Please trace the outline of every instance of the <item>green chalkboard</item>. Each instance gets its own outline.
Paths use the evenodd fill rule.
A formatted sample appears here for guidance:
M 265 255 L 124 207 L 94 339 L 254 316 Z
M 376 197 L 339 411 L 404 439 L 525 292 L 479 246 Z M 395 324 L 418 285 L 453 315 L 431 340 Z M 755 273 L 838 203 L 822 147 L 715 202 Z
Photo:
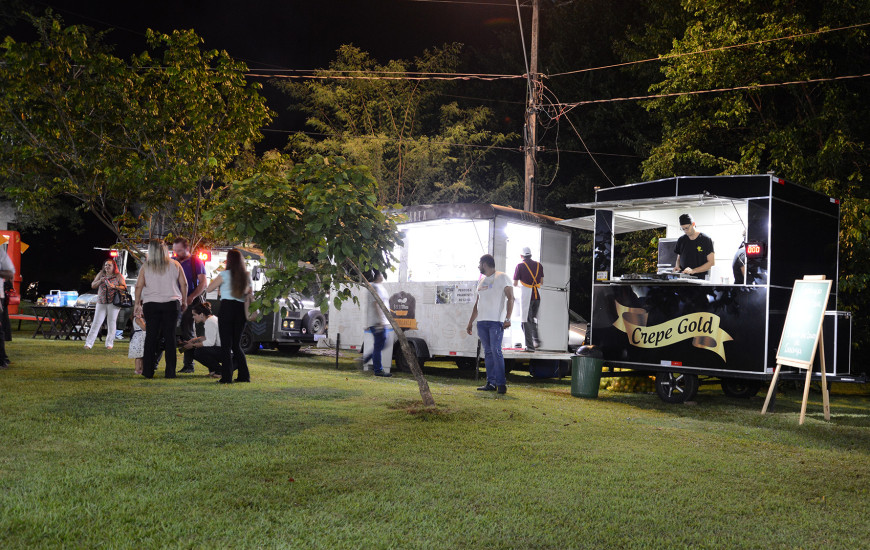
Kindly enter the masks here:
M 819 335 L 832 283 L 830 280 L 797 280 L 795 282 L 777 355 L 777 363 L 805 368 L 811 367 L 816 353 Z

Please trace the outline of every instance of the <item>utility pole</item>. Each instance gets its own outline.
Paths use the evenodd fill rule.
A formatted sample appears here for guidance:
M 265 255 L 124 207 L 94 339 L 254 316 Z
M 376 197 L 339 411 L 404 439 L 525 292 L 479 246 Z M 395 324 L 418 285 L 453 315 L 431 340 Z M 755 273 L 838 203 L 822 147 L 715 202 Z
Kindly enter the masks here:
M 528 101 L 525 118 L 526 122 L 524 136 L 525 162 L 524 210 L 533 212 L 535 207 L 536 161 L 537 137 L 537 113 L 540 97 L 541 86 L 538 70 L 538 54 L 539 0 L 533 0 L 533 7 L 531 27 L 531 44 L 530 63 L 528 79 Z

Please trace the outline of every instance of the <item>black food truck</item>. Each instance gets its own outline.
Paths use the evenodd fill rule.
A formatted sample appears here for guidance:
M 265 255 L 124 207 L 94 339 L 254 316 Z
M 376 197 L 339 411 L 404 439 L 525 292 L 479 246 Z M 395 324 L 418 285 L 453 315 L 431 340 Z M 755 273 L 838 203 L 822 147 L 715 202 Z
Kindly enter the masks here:
M 587 215 L 561 222 L 565 225 L 594 231 L 592 307 L 589 340 L 603 354 L 605 369 L 628 368 L 639 374 L 655 374 L 657 394 L 666 402 L 679 403 L 694 398 L 700 382 L 718 381 L 726 395 L 749 398 L 757 393 L 765 381 L 770 381 L 776 366 L 776 355 L 794 282 L 808 275 L 823 275 L 833 283 L 823 325 L 826 372 L 835 381 L 863 381 L 850 365 L 851 315 L 837 311 L 839 201 L 768 174 L 758 175 L 675 177 L 598 190 L 593 203 L 567 205 L 586 210 Z M 691 214 L 698 230 L 713 239 L 715 264 L 702 278 L 674 272 L 677 240 L 682 233 L 680 215 Z M 649 273 L 614 272 L 615 255 L 637 254 L 614 249 L 617 234 L 650 229 L 665 233 L 658 241 L 657 270 Z M 797 371 L 783 369 L 781 378 L 801 378 Z

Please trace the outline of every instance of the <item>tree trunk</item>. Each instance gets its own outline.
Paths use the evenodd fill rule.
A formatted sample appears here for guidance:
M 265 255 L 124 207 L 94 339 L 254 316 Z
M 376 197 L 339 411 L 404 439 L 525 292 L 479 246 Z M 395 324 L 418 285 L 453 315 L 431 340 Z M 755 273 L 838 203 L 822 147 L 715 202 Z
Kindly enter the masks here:
M 423 403 L 427 408 L 435 407 L 435 402 L 427 382 L 418 363 L 416 355 L 412 347 L 405 336 L 403 331 L 396 323 L 388 307 L 378 295 L 371 283 L 366 280 L 355 266 L 354 267 L 358 272 L 367 289 L 380 308 L 385 314 L 399 341 L 402 353 L 414 376 L 417 382 Z

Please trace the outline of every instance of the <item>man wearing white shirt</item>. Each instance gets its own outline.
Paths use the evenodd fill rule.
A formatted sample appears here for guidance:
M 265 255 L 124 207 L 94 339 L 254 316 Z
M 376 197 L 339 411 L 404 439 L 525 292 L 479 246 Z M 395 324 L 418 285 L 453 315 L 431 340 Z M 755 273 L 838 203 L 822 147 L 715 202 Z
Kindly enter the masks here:
M 477 285 L 476 300 L 466 330 L 470 336 L 473 331 L 473 324 L 476 319 L 478 336 L 484 349 L 487 383 L 477 389 L 481 391 L 496 391 L 500 394 L 506 393 L 506 381 L 502 342 L 504 330 L 510 327 L 510 319 L 514 303 L 514 297 L 511 279 L 506 273 L 495 271 L 495 260 L 490 254 L 482 256 L 478 267 L 483 277 Z
M 15 269 L 14 265 L 6 252 L 5 248 L 0 248 L 0 309 L 4 308 L 2 305 L 5 294 L 4 284 L 5 280 L 11 280 L 15 274 Z M 5 329 L 0 322 L 0 368 L 9 368 L 9 360 L 5 348 Z

